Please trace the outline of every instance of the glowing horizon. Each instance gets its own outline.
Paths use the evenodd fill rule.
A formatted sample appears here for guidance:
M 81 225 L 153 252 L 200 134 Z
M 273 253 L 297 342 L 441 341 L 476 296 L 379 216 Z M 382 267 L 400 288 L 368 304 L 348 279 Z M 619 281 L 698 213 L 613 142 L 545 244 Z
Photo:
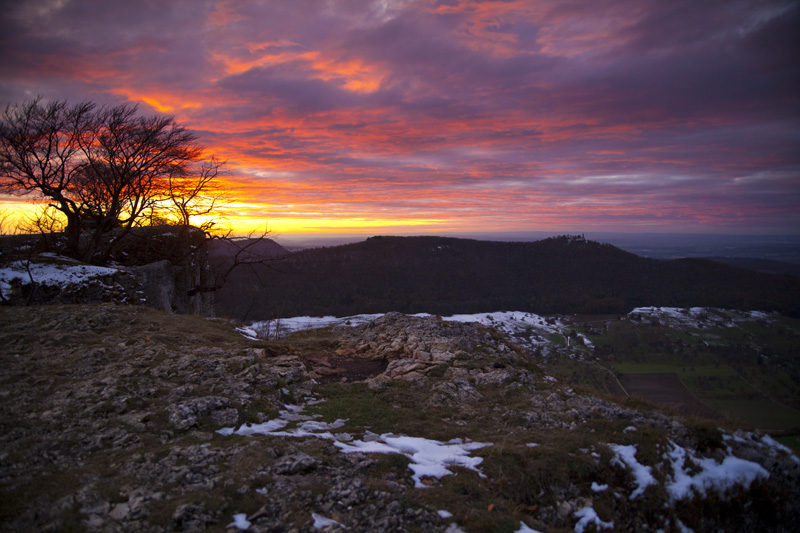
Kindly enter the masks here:
M 100 8 L 88 0 L 33 0 L 6 8 L 0 35 L 0 96 L 8 104 L 40 95 L 47 99 L 92 100 L 100 104 L 137 103 L 144 114 L 173 114 L 180 124 L 196 132 L 207 151 L 228 162 L 223 180 L 235 201 L 224 213 L 237 234 L 272 227 L 279 233 L 450 233 L 484 231 L 564 231 L 800 233 L 800 58 L 795 33 L 800 20 L 800 5 L 786 0 L 675 5 L 634 1 L 561 3 L 556 0 L 451 1 L 342 0 L 295 3 L 218 0 L 205 3 L 181 0 L 161 4 L 110 0 Z

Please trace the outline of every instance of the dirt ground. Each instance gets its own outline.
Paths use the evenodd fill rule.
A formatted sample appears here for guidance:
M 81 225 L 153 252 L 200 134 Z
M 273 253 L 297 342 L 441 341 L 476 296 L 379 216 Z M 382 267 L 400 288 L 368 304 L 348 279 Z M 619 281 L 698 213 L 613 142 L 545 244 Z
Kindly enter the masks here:
M 381 374 L 387 367 L 387 360 L 373 360 L 361 358 L 350 358 L 330 356 L 318 356 L 314 358 L 300 357 L 307 369 L 315 373 L 317 377 L 315 378 L 318 383 L 343 382 L 361 381 Z
M 719 413 L 696 398 L 683 384 L 676 373 L 642 373 L 638 374 L 625 374 L 619 379 L 630 396 L 637 396 L 654 403 L 669 406 L 684 414 L 714 419 L 722 418 Z

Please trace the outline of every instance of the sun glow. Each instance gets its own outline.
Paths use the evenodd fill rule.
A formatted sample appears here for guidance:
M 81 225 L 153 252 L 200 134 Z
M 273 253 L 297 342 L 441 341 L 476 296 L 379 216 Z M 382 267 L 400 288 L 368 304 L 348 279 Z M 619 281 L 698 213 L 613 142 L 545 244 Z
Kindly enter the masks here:
M 310 233 L 317 234 L 327 233 L 334 234 L 361 233 L 400 233 L 433 231 L 447 225 L 447 221 L 435 219 L 402 219 L 388 218 L 384 219 L 363 217 L 332 217 L 328 216 L 314 217 L 281 217 L 271 218 L 267 220 L 249 216 L 232 216 L 226 218 L 233 234 L 238 235 L 258 234 L 265 231 L 273 235 L 306 234 Z

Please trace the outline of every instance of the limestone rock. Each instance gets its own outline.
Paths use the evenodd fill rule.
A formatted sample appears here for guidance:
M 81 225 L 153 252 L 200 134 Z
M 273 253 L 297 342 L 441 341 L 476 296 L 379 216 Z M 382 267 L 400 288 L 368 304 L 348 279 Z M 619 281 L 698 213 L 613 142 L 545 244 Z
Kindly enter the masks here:
M 194 398 L 168 408 L 168 415 L 170 423 L 178 430 L 185 430 L 198 426 L 199 418 L 205 415 L 211 415 L 214 420 L 224 421 L 232 421 L 231 423 L 238 421 L 238 412 L 234 409 L 230 409 L 230 399 L 216 396 L 210 396 L 208 397 Z
M 465 406 L 480 401 L 483 397 L 467 380 L 460 378 L 438 384 L 433 387 L 433 393 L 429 400 L 429 404 L 448 407 Z

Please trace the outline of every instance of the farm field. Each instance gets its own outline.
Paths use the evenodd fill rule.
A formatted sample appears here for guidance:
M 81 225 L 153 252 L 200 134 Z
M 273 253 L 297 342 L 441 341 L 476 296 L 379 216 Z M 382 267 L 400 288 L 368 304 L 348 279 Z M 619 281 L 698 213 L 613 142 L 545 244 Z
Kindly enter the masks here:
M 628 394 L 659 404 L 670 404 L 679 411 L 709 418 L 723 417 L 735 422 L 787 437 L 796 448 L 796 435 L 800 433 L 800 323 L 796 318 L 756 314 L 750 317 L 714 309 L 661 311 L 656 308 L 648 313 L 633 314 L 623 318 L 607 318 L 601 331 L 596 327 L 577 327 L 579 333 L 586 332 L 592 346 L 591 353 L 599 363 L 613 372 Z M 594 317 L 594 324 L 603 322 Z
M 682 413 L 688 415 L 714 419 L 722 418 L 719 413 L 701 401 L 688 389 L 684 385 L 676 373 L 672 372 L 664 372 L 660 373 L 636 373 L 624 374 L 620 380 L 622 385 L 627 393 L 632 396 L 640 397 L 652 402 L 669 406 Z

